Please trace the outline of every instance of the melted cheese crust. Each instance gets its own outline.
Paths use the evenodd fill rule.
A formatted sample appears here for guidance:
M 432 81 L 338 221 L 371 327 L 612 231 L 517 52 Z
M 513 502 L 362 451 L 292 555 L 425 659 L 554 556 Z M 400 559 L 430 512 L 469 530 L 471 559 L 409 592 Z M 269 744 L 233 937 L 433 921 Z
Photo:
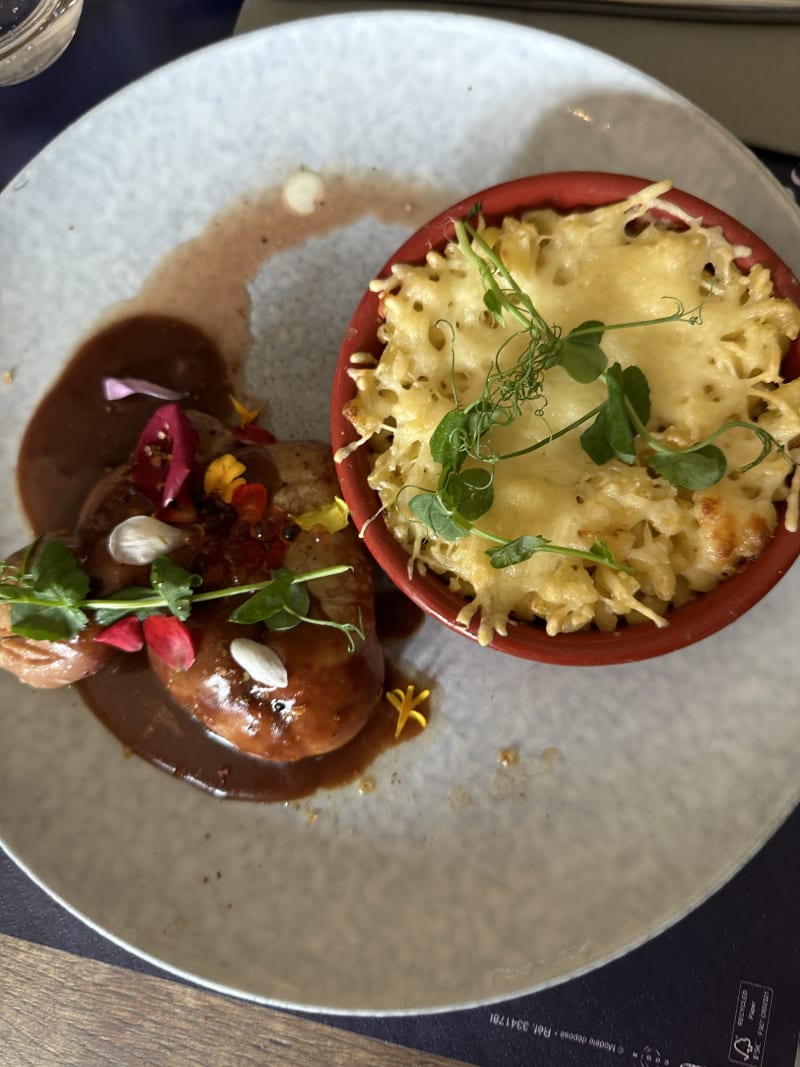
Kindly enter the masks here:
M 606 630 L 647 619 L 664 626 L 666 610 L 713 586 L 763 550 L 777 523 L 775 501 L 787 499 L 788 464 L 776 451 L 746 474 L 737 472 L 761 450 L 757 437 L 746 429 L 731 429 L 715 441 L 728 457 L 727 475 L 711 489 L 692 492 L 674 487 L 647 468 L 645 447 L 633 466 L 616 459 L 598 467 L 582 449 L 578 429 L 530 454 L 494 465 L 494 504 L 476 524 L 506 539 L 536 533 L 557 544 L 587 550 L 597 538 L 606 542 L 618 561 L 634 569 L 632 575 L 570 557 L 541 553 L 501 571 L 490 566 L 486 540 L 472 534 L 451 543 L 434 536 L 408 511 L 409 488 L 435 490 L 440 469 L 432 459 L 427 441 L 444 415 L 454 407 L 453 385 L 462 406 L 478 397 L 501 344 L 505 366 L 523 349 L 512 323 L 498 326 L 485 310 L 481 276 L 454 243 L 428 255 L 425 265 L 396 264 L 389 278 L 372 284 L 381 297 L 383 353 L 375 366 L 360 354 L 349 370 L 359 392 L 345 413 L 372 451 L 370 484 L 381 496 L 387 524 L 408 552 L 410 573 L 430 567 L 466 598 L 459 620 L 465 625 L 480 611 L 479 641 L 506 633 L 509 620 L 544 619 L 549 635 L 594 626 Z M 481 231 L 546 321 L 565 333 L 587 319 L 619 324 L 670 315 L 676 298 L 689 310 L 702 302 L 702 324 L 672 323 L 605 332 L 602 345 L 610 363 L 640 366 L 651 387 L 650 433 L 669 444 L 683 446 L 702 440 L 728 420 L 755 421 L 789 449 L 800 443 L 800 382 L 781 383 L 780 360 L 800 328 L 800 311 L 791 302 L 773 297 L 770 274 L 758 265 L 746 276 L 734 262 L 745 250 L 731 246 L 719 231 L 687 217 L 681 230 L 652 223 L 649 215 L 670 183 L 654 185 L 620 204 L 565 216 L 543 209 Z M 527 410 L 508 426 L 494 431 L 492 443 L 503 454 L 548 437 L 604 400 L 602 383 L 578 384 L 557 366 L 544 373 L 544 408 Z M 796 515 L 796 492 L 786 515 Z

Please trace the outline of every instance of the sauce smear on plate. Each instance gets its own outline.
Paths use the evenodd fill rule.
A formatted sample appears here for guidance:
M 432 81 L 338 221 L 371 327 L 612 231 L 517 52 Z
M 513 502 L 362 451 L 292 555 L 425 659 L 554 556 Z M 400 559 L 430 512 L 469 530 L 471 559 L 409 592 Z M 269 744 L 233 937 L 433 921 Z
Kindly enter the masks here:
M 230 397 L 249 350 L 249 284 L 266 259 L 372 212 L 384 221 L 414 225 L 432 213 L 442 194 L 370 176 L 328 183 L 325 205 L 311 217 L 299 219 L 286 212 L 277 189 L 244 197 L 219 213 L 197 237 L 177 247 L 159 263 L 134 299 L 110 311 L 96 330 L 75 353 L 36 410 L 23 438 L 18 461 L 18 482 L 22 504 L 35 533 L 72 529 L 88 491 L 103 474 L 128 459 L 141 430 L 161 400 L 139 395 L 112 402 L 105 401 L 101 385 L 103 377 L 140 377 L 187 394 L 182 404 L 214 415 L 230 425 L 232 411 Z M 87 704 L 126 750 L 218 796 L 257 801 L 286 801 L 356 780 L 383 749 L 416 736 L 420 727 L 411 720 L 395 740 L 396 713 L 384 700 L 364 730 L 339 751 L 289 764 L 271 763 L 243 753 L 209 733 L 200 722 L 170 699 L 151 672 L 144 653 L 120 655 L 100 673 L 75 686 Z M 382 641 L 409 636 L 422 618 L 410 601 L 400 610 L 395 589 L 378 594 L 377 613 Z M 386 689 L 406 684 L 387 664 Z
M 143 424 L 162 401 L 144 396 L 133 396 L 112 404 L 104 400 L 99 384 L 103 376 L 131 376 L 151 379 L 166 387 L 187 392 L 186 404 L 222 418 L 229 416 L 231 384 L 225 362 L 212 342 L 190 324 L 163 316 L 139 315 L 105 327 L 81 347 L 37 410 L 25 434 L 19 456 L 19 482 L 24 506 L 36 533 L 73 527 L 83 498 L 106 470 L 127 460 Z M 99 673 L 75 686 L 98 719 L 120 740 L 126 750 L 206 790 L 222 796 L 259 801 L 286 801 L 356 780 L 381 751 L 394 743 L 395 713 L 384 700 L 364 730 L 346 746 L 326 755 L 290 763 L 271 763 L 243 753 L 209 733 L 199 720 L 171 700 L 150 670 L 145 653 L 121 655 Z M 415 626 L 410 604 L 400 613 L 391 590 L 379 596 L 378 612 L 383 640 L 407 635 Z M 399 740 L 411 740 L 420 728 L 410 720 Z M 387 689 L 404 683 L 387 679 Z

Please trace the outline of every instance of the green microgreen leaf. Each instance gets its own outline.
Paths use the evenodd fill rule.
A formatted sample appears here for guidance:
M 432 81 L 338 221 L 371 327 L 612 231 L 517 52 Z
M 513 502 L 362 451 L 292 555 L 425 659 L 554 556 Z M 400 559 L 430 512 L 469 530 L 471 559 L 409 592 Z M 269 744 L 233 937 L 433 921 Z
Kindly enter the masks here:
M 28 593 L 24 585 L 20 584 L 15 578 L 11 581 L 12 573 L 10 569 L 8 574 L 3 576 L 0 580 L 0 602 L 6 602 L 28 598 Z
M 291 630 L 302 622 L 339 630 L 346 637 L 349 651 L 355 651 L 357 639 L 363 641 L 365 637 L 362 614 L 359 608 L 358 623 L 338 622 L 325 618 L 314 618 L 310 616 L 311 598 L 306 582 L 289 570 L 283 569 L 274 572 L 272 580 L 236 609 L 229 618 L 235 623 L 248 624 L 263 622 L 270 630 L 277 631 Z
M 503 412 L 499 410 L 490 397 L 484 395 L 470 405 L 465 410 L 465 421 L 464 426 L 470 451 L 474 456 L 477 451 L 477 443 L 483 435 L 489 431 L 493 425 L 503 421 Z
M 584 384 L 594 382 L 607 367 L 607 359 L 601 348 L 604 326 L 602 322 L 590 320 L 581 324 L 560 340 L 559 363 L 566 372 L 577 382 Z
M 268 616 L 264 621 L 269 629 L 277 631 L 282 631 L 291 629 L 302 621 L 309 621 L 308 616 L 310 608 L 310 595 L 306 585 L 292 585 L 284 608 Z
M 418 494 L 410 499 L 408 505 L 412 513 L 436 536 L 449 541 L 457 540 L 469 533 L 469 524 L 449 510 L 441 499 L 440 495 L 426 492 Z
M 467 454 L 468 444 L 466 432 L 468 416 L 464 410 L 454 409 L 446 414 L 434 431 L 430 438 L 429 445 L 433 461 L 438 463 L 446 470 L 459 470 Z
M 641 424 L 645 424 L 650 416 L 650 389 L 646 377 L 640 368 L 634 364 L 625 368 L 622 372 L 622 388 L 626 401 L 633 409 L 634 414 Z
M 27 603 L 13 603 L 11 610 L 11 626 L 14 633 L 35 640 L 58 641 L 69 641 L 76 637 L 88 623 L 88 617 L 79 607 L 65 605 L 51 605 Z
M 635 442 L 636 432 L 631 423 L 625 403 L 625 393 L 622 375 L 622 368 L 617 362 L 607 371 L 606 382 L 608 390 L 608 398 L 604 406 L 606 431 L 608 442 L 617 457 L 627 464 L 631 464 L 636 460 Z
M 310 595 L 306 584 L 295 583 L 295 576 L 290 570 L 282 569 L 274 572 L 270 583 L 258 591 L 231 614 L 230 620 L 241 624 L 266 623 L 269 628 L 275 630 L 287 630 L 297 625 L 302 617 L 308 614 L 310 606 Z
M 490 557 L 492 568 L 501 569 L 526 561 L 532 557 L 534 553 L 547 547 L 551 542 L 538 535 L 523 535 L 515 540 L 496 548 L 488 549 L 486 554 Z
M 163 599 L 170 612 L 183 622 L 190 615 L 193 590 L 201 585 L 202 579 L 200 575 L 190 573 L 167 557 L 159 557 L 152 564 L 150 574 L 151 585 L 155 593 Z
M 616 453 L 609 440 L 605 409 L 604 404 L 593 423 L 581 434 L 580 441 L 583 449 L 596 465 L 601 466 L 613 459 Z
M 279 612 L 283 611 L 291 588 L 291 579 L 287 579 L 284 572 L 276 572 L 269 584 L 255 593 L 233 611 L 229 617 L 231 621 L 241 624 L 252 624 L 264 621 Z
M 708 445 L 692 451 L 656 452 L 649 458 L 649 464 L 653 470 L 671 484 L 690 490 L 705 489 L 715 484 L 724 476 L 727 464 L 724 453 L 716 445 Z
M 580 559 L 590 563 L 601 564 L 632 575 L 634 571 L 616 560 L 605 542 L 596 539 L 589 551 L 555 544 L 540 535 L 523 535 L 515 540 L 507 542 L 499 547 L 486 550 L 493 568 L 500 569 L 526 561 L 538 552 L 548 552 Z
M 619 363 L 614 363 L 603 376 L 608 392 L 607 400 L 603 403 L 595 420 L 583 433 L 580 438 L 583 449 L 597 465 L 603 465 L 615 457 L 630 465 L 636 461 L 635 439 L 649 417 L 650 407 L 649 386 L 644 375 L 638 367 L 632 366 L 623 369 Z
M 25 555 L 23 567 L 17 568 L 5 563 L 2 568 L 2 599 L 11 601 L 11 627 L 14 632 L 35 640 L 68 641 L 74 638 L 88 623 L 88 618 L 81 607 L 89 588 L 89 579 L 67 547 L 62 542 L 55 540 L 43 544 L 36 542 Z
M 55 540 L 45 543 L 35 556 L 32 563 L 30 573 L 31 580 L 30 585 L 31 589 L 43 598 L 68 604 L 77 604 L 86 597 L 89 589 L 89 578 L 79 566 L 73 555 L 61 541 Z
M 449 477 L 446 483 L 446 496 L 453 506 L 452 510 L 468 521 L 474 520 L 489 510 L 493 501 L 493 476 L 491 471 L 485 468 L 471 468 Z
M 492 315 L 496 322 L 500 324 L 504 321 L 503 317 L 504 303 L 501 294 L 497 291 L 492 289 L 485 292 L 483 298 L 484 305 Z

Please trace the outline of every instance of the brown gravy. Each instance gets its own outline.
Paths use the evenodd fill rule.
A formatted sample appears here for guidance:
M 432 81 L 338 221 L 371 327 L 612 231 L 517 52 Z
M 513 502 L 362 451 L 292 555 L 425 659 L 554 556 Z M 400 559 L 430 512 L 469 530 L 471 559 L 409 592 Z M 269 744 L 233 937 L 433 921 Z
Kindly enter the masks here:
M 336 187 L 319 219 L 289 220 L 276 190 L 245 200 L 219 214 L 199 236 L 166 256 L 134 300 L 109 313 L 96 333 L 79 348 L 36 411 L 23 438 L 18 461 L 18 484 L 23 505 L 35 533 L 71 529 L 87 491 L 103 473 L 127 459 L 145 422 L 161 401 L 138 395 L 110 405 L 102 396 L 101 379 L 106 376 L 146 378 L 188 394 L 184 403 L 230 421 L 229 392 L 247 354 L 249 301 L 246 285 L 268 256 L 367 213 L 367 207 L 386 220 L 414 224 L 433 214 L 433 202 L 408 187 L 393 187 L 378 178 Z M 356 780 L 381 751 L 394 744 L 395 712 L 384 700 L 361 735 L 335 753 L 290 764 L 270 763 L 242 753 L 209 734 L 198 720 L 170 700 L 149 669 L 144 654 L 118 656 L 109 667 L 76 687 L 91 710 L 122 743 L 126 750 L 218 796 L 257 801 L 286 801 Z M 420 622 L 420 611 L 393 589 L 378 596 L 379 632 L 383 640 L 408 636 Z M 411 719 L 399 741 L 411 740 L 420 729 Z M 388 668 L 386 689 L 405 684 Z M 271 219 L 273 240 L 265 241 L 264 233 Z M 220 296 L 220 271 L 226 280 Z
M 358 780 L 378 755 L 393 744 L 408 741 L 420 733 L 420 727 L 410 719 L 397 742 L 394 736 L 396 712 L 383 700 L 367 725 L 347 746 L 326 755 L 289 763 L 271 763 L 245 754 L 212 736 L 199 720 L 170 700 L 149 668 L 144 653 L 132 655 L 121 655 L 100 673 L 76 685 L 79 692 L 93 713 L 122 743 L 127 754 L 134 754 L 205 790 L 227 798 L 256 801 L 285 801 L 309 796 L 319 789 L 337 787 Z M 387 675 L 387 688 L 394 687 L 390 669 Z
M 99 384 L 104 375 L 143 377 L 189 394 L 186 403 L 224 418 L 230 412 L 230 379 L 218 349 L 192 325 L 162 316 L 139 315 L 106 327 L 81 346 L 31 420 L 21 446 L 18 469 L 23 503 L 36 533 L 73 527 L 83 497 L 105 470 L 127 460 L 143 425 L 161 401 L 140 395 L 111 405 L 103 399 Z M 270 763 L 244 754 L 211 735 L 196 718 L 172 701 L 156 680 L 143 653 L 121 655 L 97 675 L 75 686 L 96 717 L 120 740 L 128 753 L 134 753 L 171 773 L 220 796 L 261 801 L 282 801 L 308 796 L 321 787 L 330 788 L 356 780 L 381 751 L 394 743 L 395 712 L 383 701 L 367 727 L 347 746 L 328 755 L 288 764 Z M 409 635 L 419 622 L 419 611 L 395 590 L 386 590 L 378 599 L 379 631 L 383 640 Z M 411 719 L 399 740 L 410 740 L 420 729 Z M 387 688 L 400 684 L 388 672 Z
M 38 407 L 24 434 L 19 455 L 18 482 L 23 507 L 35 533 L 73 528 L 86 495 L 101 475 L 129 459 L 137 438 L 149 417 L 164 402 L 138 394 L 112 404 L 104 399 L 100 383 L 104 376 L 145 378 L 186 394 L 184 406 L 197 408 L 230 423 L 230 376 L 215 345 L 193 325 L 163 316 L 142 314 L 110 324 L 82 345 Z

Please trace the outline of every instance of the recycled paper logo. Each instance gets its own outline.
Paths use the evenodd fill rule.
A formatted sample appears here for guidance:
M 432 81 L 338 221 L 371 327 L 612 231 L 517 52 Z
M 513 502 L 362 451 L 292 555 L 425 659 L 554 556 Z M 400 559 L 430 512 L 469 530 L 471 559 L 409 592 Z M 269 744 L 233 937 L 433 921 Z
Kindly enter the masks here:
M 729 1050 L 729 1062 L 736 1064 L 744 1064 L 750 1067 L 760 1067 L 763 1063 L 769 1020 L 774 992 L 772 988 L 743 980 L 740 984 Z

